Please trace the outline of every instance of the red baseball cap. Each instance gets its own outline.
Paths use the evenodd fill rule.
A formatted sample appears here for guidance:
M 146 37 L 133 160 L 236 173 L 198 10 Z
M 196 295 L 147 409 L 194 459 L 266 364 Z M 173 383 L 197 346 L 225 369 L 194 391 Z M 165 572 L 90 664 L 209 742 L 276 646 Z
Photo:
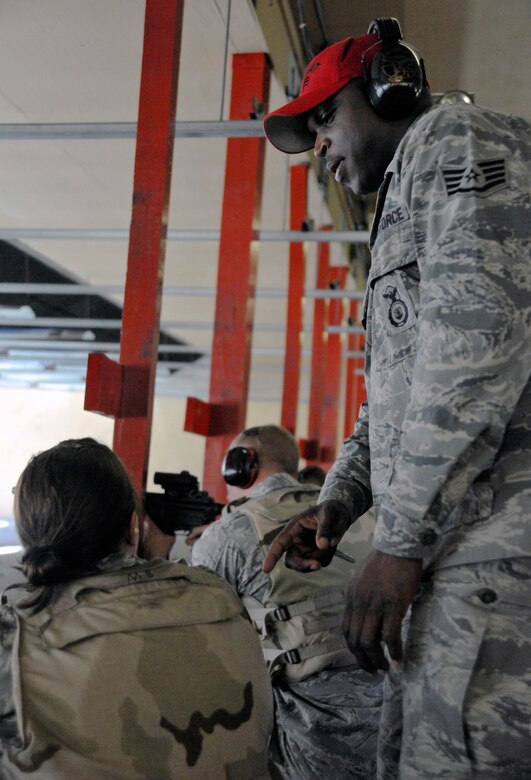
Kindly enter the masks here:
M 380 49 L 378 33 L 371 33 L 355 38 L 349 37 L 326 48 L 309 63 L 303 77 L 299 96 L 284 106 L 266 115 L 263 121 L 264 131 L 270 142 L 281 151 L 288 153 L 298 153 L 311 149 L 314 144 L 314 139 L 307 126 L 307 113 L 332 96 L 353 79 L 363 77 L 363 64 L 368 65 Z

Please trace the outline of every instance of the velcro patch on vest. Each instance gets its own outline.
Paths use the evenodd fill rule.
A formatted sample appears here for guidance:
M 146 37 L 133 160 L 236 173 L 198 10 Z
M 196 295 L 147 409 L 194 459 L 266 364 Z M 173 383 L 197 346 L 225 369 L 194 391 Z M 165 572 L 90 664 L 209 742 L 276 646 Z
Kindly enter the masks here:
M 472 162 L 465 166 L 441 166 L 440 170 L 448 198 L 458 194 L 472 194 L 482 196 L 487 195 L 491 192 L 507 186 L 506 163 L 503 157 L 490 160 Z
M 382 232 L 410 220 L 410 214 L 405 204 L 401 204 L 385 212 L 381 217 L 378 224 L 378 231 Z

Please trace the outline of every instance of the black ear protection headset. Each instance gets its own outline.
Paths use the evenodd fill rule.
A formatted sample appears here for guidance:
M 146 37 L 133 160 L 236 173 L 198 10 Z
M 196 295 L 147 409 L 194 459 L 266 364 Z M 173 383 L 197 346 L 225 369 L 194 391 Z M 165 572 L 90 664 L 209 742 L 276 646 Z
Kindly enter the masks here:
M 402 42 L 402 35 L 399 22 L 393 18 L 380 18 L 371 22 L 367 33 L 377 33 L 379 40 L 374 46 L 381 45 L 380 49 L 367 66 L 365 59 L 366 51 L 362 57 L 363 77 L 366 93 L 371 105 L 378 114 L 387 119 L 400 119 L 409 114 L 428 87 L 423 62 L 411 47 Z
M 228 450 L 225 456 L 222 464 L 221 471 L 224 481 L 229 485 L 245 489 L 253 485 L 258 475 L 259 467 L 258 453 L 254 448 L 237 446 Z M 242 433 L 247 437 L 259 437 L 260 428 L 251 428 Z

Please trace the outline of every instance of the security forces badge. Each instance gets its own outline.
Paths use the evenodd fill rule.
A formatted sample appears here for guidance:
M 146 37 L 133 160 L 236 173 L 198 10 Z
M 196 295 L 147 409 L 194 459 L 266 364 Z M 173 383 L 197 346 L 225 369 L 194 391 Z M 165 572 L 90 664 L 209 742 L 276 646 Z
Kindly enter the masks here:
M 399 295 L 398 288 L 392 285 L 388 285 L 383 293 L 383 297 L 391 302 L 388 311 L 388 318 L 390 322 L 394 327 L 399 328 L 406 324 L 409 317 L 409 312 L 407 304 Z
M 382 301 L 383 309 L 386 310 L 386 323 L 388 333 L 392 334 L 405 331 L 414 326 L 417 320 L 415 309 L 413 303 L 402 278 L 400 272 L 397 271 L 390 275 L 386 284 L 382 285 Z

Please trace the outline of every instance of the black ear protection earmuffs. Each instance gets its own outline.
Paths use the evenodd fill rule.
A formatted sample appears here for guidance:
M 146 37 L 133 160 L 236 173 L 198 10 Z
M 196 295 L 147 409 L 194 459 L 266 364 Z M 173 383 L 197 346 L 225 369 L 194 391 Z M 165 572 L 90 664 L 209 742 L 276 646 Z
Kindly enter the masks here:
M 236 447 L 227 451 L 222 466 L 222 474 L 223 478 L 227 484 L 245 489 L 251 486 L 255 481 L 259 468 L 257 452 L 253 449 L 244 447 Z
M 225 482 L 229 485 L 245 489 L 253 485 L 257 477 L 259 469 L 259 461 L 257 452 L 254 448 L 238 446 L 228 450 L 224 458 L 221 469 L 221 473 Z M 252 428 L 243 432 L 245 436 L 258 438 L 259 434 L 259 428 Z
M 423 95 L 427 85 L 423 61 L 408 45 L 402 42 L 402 35 L 399 22 L 393 18 L 380 18 L 371 22 L 367 33 L 377 33 L 379 40 L 377 44 L 382 46 L 367 66 L 364 53 L 362 58 L 363 76 L 366 93 L 370 104 L 378 114 L 387 119 L 400 119 L 409 114 Z

